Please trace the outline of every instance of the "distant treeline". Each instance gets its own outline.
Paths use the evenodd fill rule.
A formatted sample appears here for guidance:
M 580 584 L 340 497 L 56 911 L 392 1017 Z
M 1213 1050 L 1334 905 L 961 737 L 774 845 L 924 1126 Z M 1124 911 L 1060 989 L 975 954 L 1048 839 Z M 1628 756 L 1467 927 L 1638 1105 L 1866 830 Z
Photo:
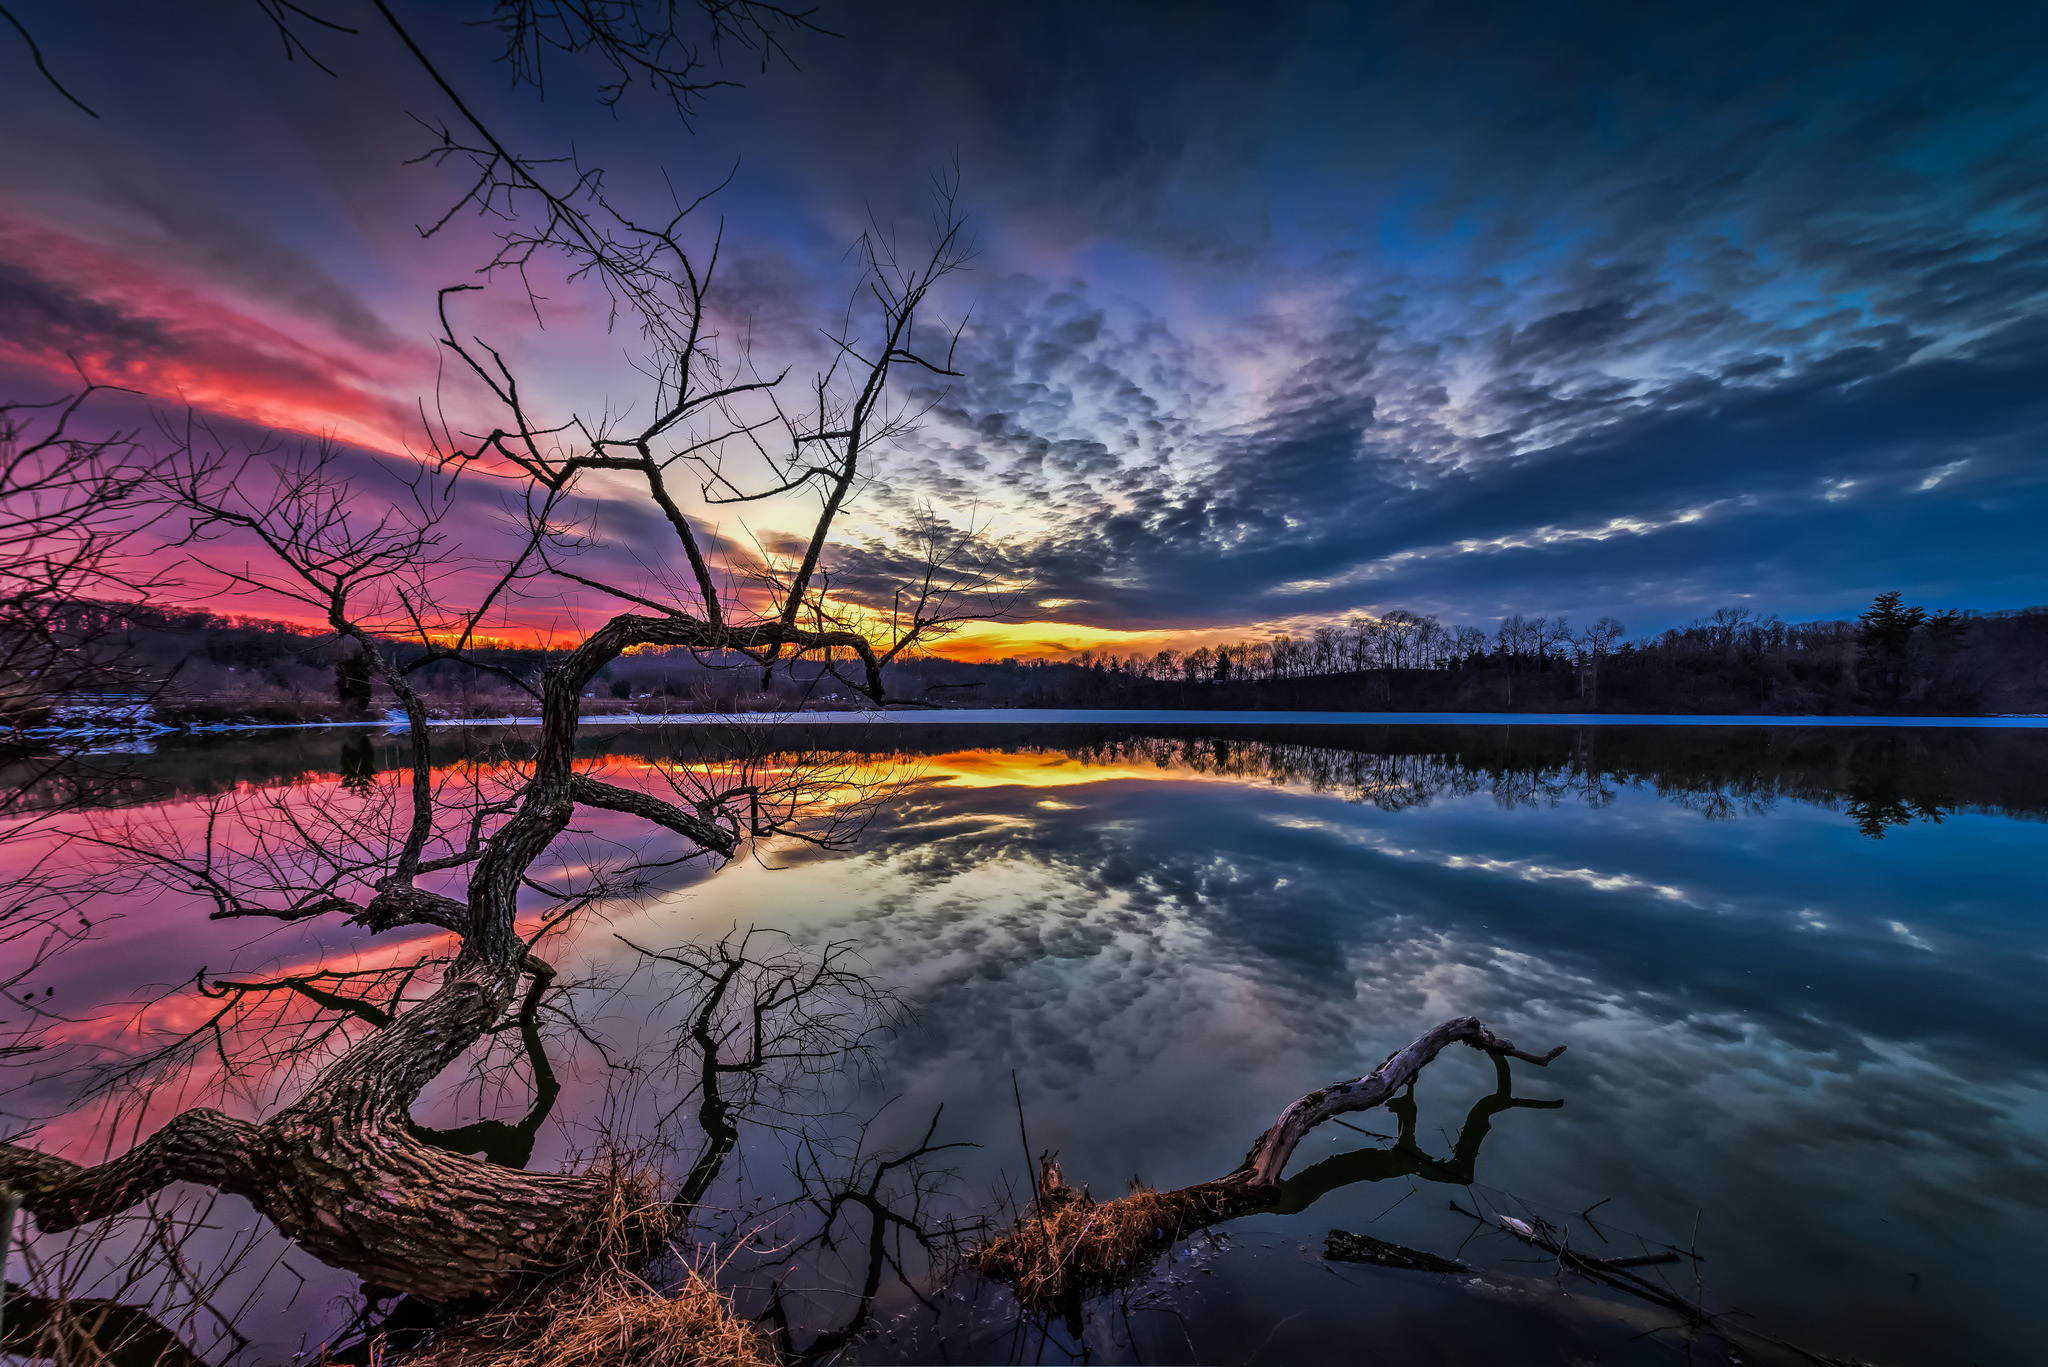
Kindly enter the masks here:
M 157 718 L 173 724 L 354 720 L 387 709 L 394 701 L 353 646 L 328 633 L 261 618 L 148 606 L 80 604 L 69 630 L 112 644 L 125 666 L 121 677 L 150 698 Z M 699 658 L 681 650 L 643 652 L 620 658 L 594 681 L 588 711 L 765 709 L 836 699 L 844 688 L 815 670 L 797 679 L 778 677 L 764 693 L 758 666 L 747 667 L 741 657 L 712 654 Z M 462 660 L 441 660 L 411 676 L 433 713 L 454 718 L 516 715 L 531 711 L 531 698 L 510 679 L 535 679 L 558 651 L 485 641 L 465 647 Z M 391 641 L 387 647 L 399 662 L 420 658 L 418 645 Z M 70 699 L 50 698 L 45 704 L 59 706 Z
M 958 705 L 1233 709 L 1814 714 L 2048 712 L 2048 607 L 1993 613 L 1928 611 L 1885 593 L 1857 620 L 1792 623 L 1739 606 L 1636 641 L 1611 617 L 1577 629 L 1563 617 L 1511 614 L 1489 631 L 1400 610 L 1326 625 L 1310 633 L 1150 655 L 1082 654 L 1069 661 L 908 661 L 893 667 L 895 693 Z M 81 628 L 118 641 L 130 675 L 153 681 L 157 714 L 169 722 L 345 720 L 383 709 L 391 701 L 350 647 L 329 635 L 273 621 L 194 610 L 80 605 Z M 764 692 L 759 671 L 739 658 L 655 650 L 623 656 L 593 681 L 591 711 L 731 711 L 846 702 L 846 686 L 818 669 L 778 679 Z M 447 716 L 501 716 L 523 712 L 529 699 L 505 677 L 535 678 L 554 652 L 485 642 L 465 652 L 476 665 L 440 661 L 416 675 L 433 710 Z
M 1026 705 L 1229 709 L 1794 714 L 1960 714 L 2048 711 L 2048 607 L 1993 613 L 1926 610 L 1888 592 L 1856 620 L 1789 623 L 1744 607 L 1725 608 L 1688 625 L 1635 641 L 1613 617 L 1576 629 L 1565 617 L 1510 615 L 1489 631 L 1400 610 L 1321 627 L 1308 634 L 1148 655 L 1082 654 L 1069 663 L 1008 665 L 1009 686 L 990 693 Z

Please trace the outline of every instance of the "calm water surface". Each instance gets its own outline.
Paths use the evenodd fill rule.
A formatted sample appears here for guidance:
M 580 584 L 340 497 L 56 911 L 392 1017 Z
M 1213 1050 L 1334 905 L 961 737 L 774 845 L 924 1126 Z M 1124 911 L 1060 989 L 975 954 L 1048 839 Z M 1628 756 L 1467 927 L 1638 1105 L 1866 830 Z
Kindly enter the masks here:
M 625 944 L 675 945 L 754 925 L 788 933 L 802 947 L 850 941 L 868 977 L 910 1011 L 864 1071 L 842 1070 L 810 1104 L 820 1133 L 879 1152 L 922 1135 L 981 1146 L 949 1150 L 927 1216 L 1003 1218 L 1009 1193 L 1027 1189 L 1016 1096 L 1034 1149 L 1057 1149 L 1068 1179 L 1113 1196 L 1133 1178 L 1171 1187 L 1226 1173 L 1282 1105 L 1309 1089 L 1360 1073 L 1435 1022 L 1469 1012 L 1529 1049 L 1568 1048 L 1548 1070 L 1516 1064 L 1506 1092 L 1489 1062 L 1462 1049 L 1434 1063 L 1417 1087 L 1410 1148 L 1325 1125 L 1293 1160 L 1292 1213 L 1250 1216 L 1180 1250 L 1159 1279 L 1072 1327 L 1020 1331 L 996 1294 L 957 1281 L 938 1324 L 902 1291 L 883 1294 L 884 1335 L 855 1350 L 865 1360 L 1355 1362 L 1476 1362 L 1672 1361 L 1683 1342 L 1579 1307 L 1492 1300 L 1436 1277 L 1322 1262 L 1324 1232 L 1349 1228 L 1525 1277 L 1549 1275 L 1527 1252 L 1450 1207 L 1573 1218 L 1573 1239 L 1608 1254 L 1676 1243 L 1703 1255 L 1671 1284 L 1810 1349 L 1886 1363 L 2038 1362 L 2037 1294 L 2048 1215 L 2048 934 L 2041 897 L 2048 845 L 2048 735 L 2037 731 L 1568 727 L 1194 728 L 835 728 L 818 743 L 859 749 L 906 786 L 846 852 L 777 847 L 714 872 L 679 869 L 567 931 L 552 957 L 591 988 L 579 1033 L 557 1030 L 564 1096 L 539 1128 L 534 1162 L 556 1161 L 674 1104 L 650 1083 L 623 1086 L 584 1037 L 629 1060 L 663 1048 L 662 988 Z M 131 903 L 43 975 L 72 1033 L 0 1098 L 10 1125 L 48 1118 L 50 1141 L 88 1152 L 110 1112 L 77 1103 L 73 1068 L 136 1047 L 134 1004 L 204 968 L 247 975 L 393 947 L 333 926 L 207 922 L 204 905 L 158 896 Z M 392 744 L 354 734 L 187 742 L 133 759 L 123 819 L 191 822 L 208 792 L 360 793 L 391 780 Z M 346 1282 L 299 1263 L 312 1282 L 288 1310 L 254 1313 L 247 1362 L 317 1344 L 346 1312 Z M 784 1129 L 750 1124 L 719 1198 L 740 1225 L 768 1203 L 793 1150 Z M 846 1259 L 814 1249 L 733 1269 L 744 1295 L 779 1277 L 825 1321 Z M 593 741 L 592 759 L 622 774 L 665 754 L 666 738 L 645 732 Z M 478 1096 L 452 1085 L 422 1103 L 428 1123 L 473 1119 Z M 1402 1115 L 1351 1116 L 1362 1129 L 1392 1135 Z M 168 1105 L 201 1089 L 197 1071 L 163 1090 Z M 516 1117 L 522 1103 L 496 1094 L 481 1103 Z M 596 822 L 592 845 L 634 836 Z M 450 738 L 484 755 L 489 736 Z

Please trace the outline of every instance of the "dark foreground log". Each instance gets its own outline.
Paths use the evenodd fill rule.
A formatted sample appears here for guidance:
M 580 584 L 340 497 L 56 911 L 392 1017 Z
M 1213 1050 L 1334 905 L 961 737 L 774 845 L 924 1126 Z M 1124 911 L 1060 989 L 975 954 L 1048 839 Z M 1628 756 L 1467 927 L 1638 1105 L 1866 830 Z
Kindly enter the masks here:
M 984 1276 L 1011 1285 L 1021 1304 L 1038 1309 L 1071 1308 L 1079 1298 L 1126 1283 L 1143 1274 L 1159 1254 L 1184 1235 L 1278 1204 L 1285 1166 L 1309 1131 L 1337 1116 L 1384 1105 L 1412 1084 L 1420 1071 L 1449 1045 L 1460 1042 L 1500 1060 L 1517 1058 L 1543 1067 L 1564 1052 L 1562 1045 L 1540 1055 L 1526 1052 L 1488 1030 L 1475 1016 L 1446 1020 L 1391 1055 L 1369 1074 L 1314 1091 L 1290 1104 L 1253 1143 L 1241 1165 L 1221 1178 L 1169 1191 L 1139 1189 L 1122 1198 L 1100 1203 L 1065 1182 L 1058 1164 L 1048 1159 L 1041 1166 L 1033 1206 L 1009 1231 L 976 1250 L 972 1262 Z

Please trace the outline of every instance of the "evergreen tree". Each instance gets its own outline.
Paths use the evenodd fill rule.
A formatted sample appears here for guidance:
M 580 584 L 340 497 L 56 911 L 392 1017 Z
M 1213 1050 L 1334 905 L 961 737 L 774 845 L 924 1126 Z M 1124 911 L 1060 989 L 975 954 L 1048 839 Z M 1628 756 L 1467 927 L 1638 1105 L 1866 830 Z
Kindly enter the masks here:
M 1877 596 L 1870 608 L 1859 616 L 1859 640 L 1867 681 L 1875 692 L 1889 700 L 1904 695 L 1908 672 L 1909 650 L 1915 633 L 1928 619 L 1923 607 L 1903 605 L 1902 593 L 1889 591 Z

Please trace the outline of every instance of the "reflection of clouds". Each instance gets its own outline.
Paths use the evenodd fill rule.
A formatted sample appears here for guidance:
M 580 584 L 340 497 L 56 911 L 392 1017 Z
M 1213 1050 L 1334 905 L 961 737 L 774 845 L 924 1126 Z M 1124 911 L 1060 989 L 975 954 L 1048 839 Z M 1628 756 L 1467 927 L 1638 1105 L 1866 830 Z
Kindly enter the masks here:
M 1888 928 L 1901 939 L 1917 949 L 1933 953 L 1933 946 L 1904 923 L 1897 920 L 1892 920 L 1887 923 Z
M 1666 884 L 1656 883 L 1625 873 L 1604 873 L 1588 867 L 1565 868 L 1522 859 L 1503 859 L 1477 855 L 1431 851 L 1397 845 L 1374 833 L 1359 831 L 1299 816 L 1273 817 L 1273 824 L 1293 829 L 1324 832 L 1392 858 L 1427 858 L 1448 869 L 1491 873 L 1534 882 L 1561 881 L 1577 883 L 1592 891 L 1642 893 L 1680 902 L 1687 901 L 1684 891 Z
M 835 919 L 919 979 L 935 1012 L 976 983 L 1008 982 L 1020 993 L 1004 1010 L 1068 1012 L 1082 1026 L 1101 1023 L 1105 992 L 1137 1012 L 1162 964 L 1179 975 L 1218 970 L 1273 1008 L 1298 1008 L 1356 993 L 1358 953 L 1388 964 L 1432 946 L 1430 958 L 1482 965 L 1482 981 L 1518 981 L 1519 965 L 1544 961 L 1614 987 L 1573 1003 L 1576 1010 L 1622 994 L 1665 999 L 1671 1013 L 1735 1007 L 1789 1027 L 1809 1011 L 1808 982 L 1833 995 L 1834 1011 L 1866 1017 L 1868 1005 L 1844 989 L 1856 971 L 1899 966 L 1853 963 L 1870 951 L 1871 935 L 1836 936 L 1837 944 L 1785 943 L 1773 917 L 1783 902 L 1745 870 L 1717 856 L 1703 862 L 1719 881 L 1700 888 L 1648 870 L 1641 840 L 1610 840 L 1582 821 L 1544 835 L 1579 842 L 1578 859 L 1488 852 L 1482 840 L 1428 840 L 1433 825 L 1404 817 L 1398 841 L 1361 811 L 1258 788 L 1219 793 L 1151 783 L 1069 795 L 1051 809 L 1030 792 L 925 790 L 861 859 L 874 900 L 845 907 Z M 1038 1027 L 980 1013 L 959 1028 L 1037 1038 Z M 1928 1012 L 1888 1009 L 1891 1033 L 1907 1038 L 1930 1023 Z M 1909 945 L 1920 960 L 1929 952 L 1866 914 L 1848 924 L 1883 928 L 1883 942 Z M 1623 806 L 1622 825 L 1654 825 L 1654 814 Z M 1397 979 L 1423 982 L 1425 966 L 1403 961 Z M 1491 887 L 1505 880 L 1524 886 L 1506 901 Z M 1761 969 L 1767 981 L 1746 985 L 1728 979 Z M 1468 802 L 1456 812 L 1461 826 L 1480 810 Z M 1324 838 L 1314 843 L 1281 843 L 1279 834 Z M 1960 1012 L 1940 1020 L 1945 1028 L 1968 1023 Z M 1577 896 L 1589 890 L 1606 894 L 1596 905 Z M 1682 956 L 1662 940 L 1683 936 Z M 1360 848 L 1384 857 L 1361 865 Z M 1450 954 L 1447 944 L 1487 946 Z
M 1916 881 L 1898 887 L 1849 832 L 1792 821 L 1672 824 L 1660 799 L 1626 788 L 1609 807 L 1511 812 L 1479 792 L 1393 812 L 1248 780 L 1236 786 L 1135 782 L 1069 788 L 1049 807 L 1036 786 L 927 789 L 855 859 L 811 866 L 787 903 L 812 907 L 811 933 L 857 935 L 877 973 L 907 995 L 920 1019 L 890 1057 L 891 1084 L 919 1106 L 947 1100 L 949 1132 L 989 1146 L 975 1174 L 1014 1168 L 1018 1143 L 1007 1072 L 1018 1070 L 1035 1146 L 1064 1149 L 1076 1176 L 1112 1188 L 1130 1171 L 1167 1184 L 1225 1171 L 1278 1107 L 1309 1086 L 1360 1072 L 1430 1022 L 1471 1011 L 1527 1046 L 1571 1048 L 1548 1073 L 1522 1072 L 1521 1092 L 1567 1097 L 1565 1110 L 1506 1127 L 1482 1160 L 1482 1182 L 1574 1209 L 1611 1195 L 1626 1225 L 1682 1240 L 1704 1208 L 1712 1294 L 1833 1346 L 1853 1332 L 1906 1344 L 1973 1344 L 2017 1302 L 2048 1155 L 2048 1071 L 2013 1034 L 2043 996 L 1964 920 L 1931 941 L 1909 927 L 1947 922 Z M 2023 863 L 1982 837 L 1943 856 L 1957 909 L 2003 896 Z M 1429 1125 L 1453 1126 L 1486 1070 L 1460 1053 L 1437 1063 L 1421 1092 Z M 1919 1303 L 1873 1306 L 1865 1289 L 1944 1262 L 1994 1269 Z M 1810 1267 L 1829 1270 L 1792 1303 L 1784 1291 Z M 1794 934 L 1802 911 L 1826 924 L 1826 934 Z
M 961 1190 L 986 1193 L 1021 1161 L 1009 1072 L 1016 1069 L 1034 1148 L 1056 1148 L 1100 1191 L 1133 1172 L 1169 1184 L 1226 1171 L 1279 1107 L 1308 1087 L 1361 1072 L 1430 1023 L 1470 1011 L 1528 1047 L 1571 1046 L 1547 1074 L 1519 1069 L 1521 1095 L 1565 1096 L 1565 1110 L 1503 1121 L 1480 1166 L 1483 1183 L 1576 1208 L 1609 1195 L 1632 1226 L 1680 1238 L 1706 1207 L 1715 1291 L 1794 1331 L 1773 1278 L 1803 1263 L 1830 1268 L 1828 1286 L 1897 1275 L 1899 1268 L 2005 1260 L 1941 1306 L 2022 1304 L 2023 1224 L 2048 1159 L 2048 1078 L 2024 1027 L 2048 1013 L 2039 926 L 2026 914 L 2042 827 L 1968 814 L 1880 847 L 1829 811 L 1843 742 L 1826 741 L 1809 767 L 1626 764 L 1625 743 L 1603 732 L 1604 762 L 1562 763 L 1555 745 L 1481 761 L 1467 751 L 1404 755 L 1208 738 L 999 753 L 959 751 L 904 762 L 915 778 L 851 855 L 779 847 L 582 918 L 548 949 L 567 980 L 596 984 L 580 997 L 581 1024 L 623 1060 L 647 1058 L 674 1037 L 658 991 L 613 934 L 659 948 L 763 924 L 815 942 L 852 937 L 879 985 L 900 992 L 917 1015 L 884 1059 L 879 1095 L 899 1098 L 883 1123 L 919 1127 L 944 1103 L 944 1138 L 980 1141 Z M 422 949 L 321 922 L 267 929 L 203 921 L 197 906 L 119 923 L 98 947 L 102 1011 L 141 981 L 188 972 L 179 955 L 253 971 Z M 650 1083 L 613 1076 L 564 1028 L 556 1061 L 570 1088 L 541 1145 L 546 1160 L 610 1130 L 637 1134 L 675 1100 Z M 1486 1065 L 1461 1051 L 1436 1063 L 1420 1092 L 1427 1138 L 1494 1085 Z M 1719 787 L 1796 796 L 1757 820 L 1703 822 L 1673 800 Z M 636 845 L 644 831 L 593 812 L 555 853 L 565 868 Z M 523 1092 L 500 1098 L 445 1085 L 419 1109 L 430 1123 L 517 1112 Z M 1822 1307 L 1816 1342 L 1839 1343 L 1841 1323 Z M 1326 1203 L 1304 1219 L 1343 1221 Z

